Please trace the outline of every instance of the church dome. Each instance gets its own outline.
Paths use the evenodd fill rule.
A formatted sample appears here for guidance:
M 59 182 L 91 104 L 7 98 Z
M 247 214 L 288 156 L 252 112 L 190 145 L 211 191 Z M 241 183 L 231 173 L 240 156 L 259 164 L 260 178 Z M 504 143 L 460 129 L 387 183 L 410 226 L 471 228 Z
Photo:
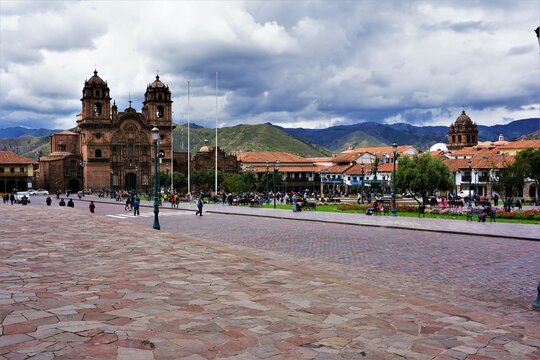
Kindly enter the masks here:
M 94 70 L 94 75 L 88 80 L 87 80 L 86 84 L 93 85 L 104 85 L 106 84 L 103 79 L 100 78 L 97 74 L 98 74 L 97 70 Z
M 162 82 L 159 79 L 159 75 L 156 75 L 156 80 L 155 80 L 147 87 L 152 88 L 166 88 L 166 85 Z
M 457 124 L 472 124 L 472 122 L 471 118 L 467 115 L 466 116 L 465 110 L 462 110 L 462 112 L 460 116 L 458 116 L 455 122 Z
M 204 145 L 200 148 L 199 152 L 210 152 L 211 150 L 209 146 L 208 145 L 208 141 L 206 138 L 204 141 Z
M 443 143 L 437 143 L 433 145 L 432 145 L 429 150 L 431 152 L 444 151 L 448 151 L 447 145 Z

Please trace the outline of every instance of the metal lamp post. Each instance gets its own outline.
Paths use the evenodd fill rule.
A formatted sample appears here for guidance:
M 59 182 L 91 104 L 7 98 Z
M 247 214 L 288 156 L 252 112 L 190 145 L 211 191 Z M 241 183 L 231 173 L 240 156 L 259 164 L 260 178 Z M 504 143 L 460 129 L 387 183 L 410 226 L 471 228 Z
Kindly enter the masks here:
M 363 161 L 361 164 L 361 185 L 360 194 L 361 204 L 364 204 L 363 195 L 364 195 L 364 191 L 363 187 L 364 185 L 365 169 Z
M 392 205 L 391 216 L 397 216 L 396 201 L 396 195 L 397 197 L 396 190 L 396 162 L 399 155 L 397 151 L 397 143 L 393 143 L 392 145 L 393 155 L 393 162 L 392 183 Z
M 269 197 L 268 190 L 268 176 L 269 166 L 268 162 L 266 162 L 266 166 L 265 183 L 265 200 L 268 200 L 268 195 Z
M 158 217 L 159 209 L 159 201 L 158 197 L 159 189 L 159 166 L 158 151 L 159 129 L 155 126 L 152 130 L 152 138 L 154 141 L 154 165 L 155 169 L 154 178 L 154 218 L 153 229 L 160 230 L 160 226 Z
M 276 166 L 279 170 L 279 160 L 276 160 L 275 162 L 274 160 L 273 178 L 273 195 L 274 209 L 276 209 L 276 193 L 275 182 L 275 178 Z
M 82 195 L 84 198 L 85 194 L 84 189 L 85 189 L 84 182 L 84 172 L 85 162 L 86 161 L 82 160 L 80 161 L 80 165 L 82 169 Z
M 470 158 L 469 158 L 467 162 L 469 170 L 469 205 L 467 206 L 471 207 L 471 189 L 472 183 L 471 185 L 472 179 L 472 162 Z
M 166 177 L 167 181 L 166 183 L 168 191 L 170 192 L 170 187 L 168 181 L 169 183 L 170 177 L 169 179 L 169 174 L 170 170 L 169 169 L 169 163 L 166 163 L 166 172 L 167 176 Z
M 111 199 L 114 198 L 113 193 L 113 177 L 114 171 L 111 169 L 109 170 L 110 174 L 110 197 Z

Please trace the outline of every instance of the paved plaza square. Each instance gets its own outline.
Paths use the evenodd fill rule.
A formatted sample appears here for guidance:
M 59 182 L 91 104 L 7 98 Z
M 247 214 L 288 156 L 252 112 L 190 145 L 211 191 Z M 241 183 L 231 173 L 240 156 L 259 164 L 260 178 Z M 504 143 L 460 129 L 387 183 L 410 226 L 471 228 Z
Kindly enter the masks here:
M 538 281 L 540 242 L 512 239 L 393 229 L 369 226 L 354 226 L 329 222 L 324 223 L 221 214 L 220 207 L 208 207 L 204 217 L 200 218 L 185 210 L 161 210 L 162 231 L 152 230 L 150 216 L 134 220 L 89 213 L 85 202 L 78 202 L 75 209 L 38 206 L 1 206 L 0 269 L 0 359 L 400 359 L 540 359 L 540 312 L 531 309 Z M 334 239 L 329 239 L 322 227 L 339 235 Z

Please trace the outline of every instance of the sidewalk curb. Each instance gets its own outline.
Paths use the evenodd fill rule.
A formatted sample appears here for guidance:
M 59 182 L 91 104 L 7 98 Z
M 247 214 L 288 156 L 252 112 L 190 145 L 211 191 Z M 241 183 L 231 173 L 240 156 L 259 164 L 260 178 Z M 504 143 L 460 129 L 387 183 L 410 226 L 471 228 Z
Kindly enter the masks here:
M 324 223 L 349 225 L 354 226 L 370 227 L 417 231 L 440 233 L 444 233 L 460 235 L 487 237 L 485 234 L 465 232 L 463 231 L 446 231 L 433 229 L 417 228 L 393 225 L 366 224 L 342 221 L 333 221 L 316 219 L 294 218 L 279 216 L 275 216 L 255 214 L 233 213 L 222 212 L 210 210 L 205 212 L 227 215 L 247 216 L 265 218 L 271 218 L 289 220 Z M 490 237 L 509 239 L 513 239 L 538 242 L 540 239 L 520 236 L 510 236 L 494 234 L 486 235 Z M 183 208 L 178 210 L 184 210 Z M 191 211 L 191 210 L 185 209 Z
M 402 230 L 421 231 L 426 232 L 473 236 L 501 238 L 506 239 L 514 239 L 524 241 L 531 241 L 538 242 L 540 239 L 535 237 L 513 236 L 494 234 L 484 234 L 453 230 L 444 230 L 436 229 L 418 228 L 402 226 L 358 223 L 345 221 L 335 221 L 316 219 L 294 218 L 276 215 L 267 215 L 243 213 L 233 213 L 214 210 L 206 210 L 205 212 L 225 215 L 246 216 L 262 218 L 269 218 L 286 220 L 299 221 L 313 222 L 333 224 L 340 224 L 345 225 L 367 227 L 382 228 Z M 125 205 L 125 202 L 114 202 L 79 199 L 81 201 L 108 204 L 119 205 Z M 197 210 L 193 209 L 174 208 L 165 208 L 172 210 L 189 211 L 193 212 Z M 140 204 L 140 207 L 153 208 L 153 205 Z

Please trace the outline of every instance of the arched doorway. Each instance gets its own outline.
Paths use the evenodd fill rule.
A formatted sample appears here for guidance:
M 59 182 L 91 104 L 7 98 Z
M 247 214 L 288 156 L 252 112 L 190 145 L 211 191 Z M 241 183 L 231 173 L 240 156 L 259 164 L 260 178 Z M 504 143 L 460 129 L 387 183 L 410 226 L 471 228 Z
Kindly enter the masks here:
M 76 179 L 70 179 L 68 183 L 68 188 L 71 194 L 72 193 L 76 193 L 79 191 L 80 187 L 79 181 Z
M 125 189 L 129 191 L 130 190 L 137 190 L 137 178 L 136 174 L 132 173 L 127 173 L 125 176 Z
M 537 193 L 536 192 L 536 186 L 535 184 L 531 184 L 529 188 L 529 198 L 536 200 Z

